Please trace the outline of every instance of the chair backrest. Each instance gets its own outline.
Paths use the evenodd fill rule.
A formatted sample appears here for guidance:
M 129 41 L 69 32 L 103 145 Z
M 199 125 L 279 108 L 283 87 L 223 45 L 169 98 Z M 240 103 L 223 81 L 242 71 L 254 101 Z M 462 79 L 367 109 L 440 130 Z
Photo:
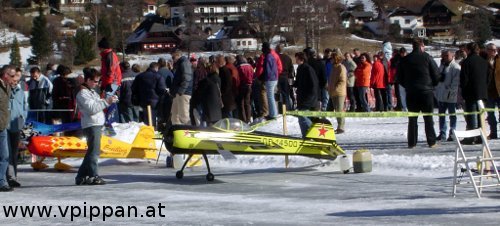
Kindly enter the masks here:
M 457 142 L 459 142 L 459 138 L 465 138 L 476 137 L 481 135 L 482 131 L 481 129 L 475 129 L 473 130 L 461 131 L 455 130 L 453 134 L 454 134 Z

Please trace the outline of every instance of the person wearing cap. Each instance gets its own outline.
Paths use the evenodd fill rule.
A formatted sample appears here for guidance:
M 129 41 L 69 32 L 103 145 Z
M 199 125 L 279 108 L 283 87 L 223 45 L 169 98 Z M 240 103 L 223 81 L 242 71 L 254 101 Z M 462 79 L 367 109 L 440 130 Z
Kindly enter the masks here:
M 118 56 L 113 51 L 106 37 L 103 37 L 98 43 L 98 47 L 100 51 L 101 61 L 101 75 L 102 77 L 100 87 L 101 91 L 104 91 L 108 92 L 112 91 L 111 84 L 115 84 L 120 87 L 121 83 L 122 75 L 120 67 L 120 62 Z
M 274 50 L 270 48 L 270 45 L 267 41 L 262 44 L 262 53 L 257 62 L 256 69 L 256 75 L 263 83 L 261 94 L 262 106 L 262 117 L 266 117 L 269 119 L 275 118 L 278 113 L 277 108 L 276 102 L 274 97 L 275 91 L 277 84 L 278 77 L 283 71 L 282 63 L 278 54 Z

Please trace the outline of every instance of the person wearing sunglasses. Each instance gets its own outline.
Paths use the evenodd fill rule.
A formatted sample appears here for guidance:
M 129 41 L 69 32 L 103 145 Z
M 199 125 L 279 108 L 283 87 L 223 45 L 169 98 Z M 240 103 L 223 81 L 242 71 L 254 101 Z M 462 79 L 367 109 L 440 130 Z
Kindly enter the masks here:
M 76 98 L 77 106 L 81 114 L 81 125 L 84 135 L 87 140 L 87 144 L 88 148 L 86 154 L 75 179 L 76 185 L 103 185 L 107 183 L 98 175 L 98 159 L 100 152 L 100 144 L 103 126 L 105 122 L 105 116 L 103 110 L 107 108 L 110 105 L 117 102 L 118 98 L 115 96 L 111 96 L 105 99 L 101 99 L 99 94 L 95 90 L 99 84 L 101 76 L 97 70 L 93 68 L 83 68 L 84 76 L 84 82 L 82 85 L 81 90 L 77 93 Z

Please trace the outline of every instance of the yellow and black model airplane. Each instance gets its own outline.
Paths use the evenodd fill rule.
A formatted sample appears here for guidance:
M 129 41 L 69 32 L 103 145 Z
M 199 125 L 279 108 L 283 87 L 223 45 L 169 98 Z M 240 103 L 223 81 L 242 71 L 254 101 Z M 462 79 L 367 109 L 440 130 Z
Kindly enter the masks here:
M 344 150 L 337 144 L 334 130 L 330 121 L 323 119 L 314 119 L 312 125 L 304 137 L 294 137 L 258 131 L 240 120 L 239 119 L 223 119 L 216 123 L 211 127 L 204 128 L 184 125 L 173 125 L 165 136 L 165 142 L 169 151 L 173 154 L 187 154 L 188 156 L 181 169 L 176 173 L 176 177 L 180 179 L 183 178 L 183 171 L 190 159 L 195 155 L 202 155 L 205 161 L 208 172 L 205 178 L 209 181 L 214 180 L 214 176 L 211 172 L 207 156 L 207 154 L 221 154 L 225 159 L 232 158 L 237 154 L 244 155 L 297 155 L 320 159 L 335 160 L 338 155 L 345 154 Z

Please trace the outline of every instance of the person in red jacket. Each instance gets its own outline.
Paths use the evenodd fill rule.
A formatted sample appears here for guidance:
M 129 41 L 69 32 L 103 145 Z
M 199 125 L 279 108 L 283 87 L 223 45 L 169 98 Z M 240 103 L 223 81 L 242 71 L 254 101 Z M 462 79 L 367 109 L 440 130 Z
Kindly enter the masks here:
M 239 117 L 243 122 L 250 123 L 252 111 L 251 106 L 251 98 L 253 78 L 254 73 L 253 68 L 247 61 L 244 56 L 240 55 L 236 56 L 237 63 L 237 67 L 239 75 L 240 86 L 239 87 L 239 92 L 238 105 Z
M 386 84 L 384 74 L 384 67 L 378 55 L 374 55 L 374 61 L 371 72 L 371 78 L 370 80 L 371 86 L 374 90 L 374 92 L 376 103 L 375 107 L 376 111 L 383 111 L 385 110 L 386 100 L 386 90 L 385 92 Z
M 101 61 L 101 82 L 100 87 L 101 91 L 109 92 L 112 91 L 111 86 L 113 83 L 119 86 L 121 85 L 122 75 L 120 67 L 120 63 L 119 59 L 112 49 L 106 37 L 104 37 L 99 41 L 98 46 L 100 51 Z
M 367 98 L 367 92 L 370 85 L 371 65 L 369 62 L 369 57 L 367 53 L 363 53 L 359 58 L 359 62 L 357 67 L 355 70 L 355 86 L 357 94 L 357 102 L 360 106 L 356 109 L 360 109 L 361 111 L 368 112 L 370 111 L 370 109 Z

